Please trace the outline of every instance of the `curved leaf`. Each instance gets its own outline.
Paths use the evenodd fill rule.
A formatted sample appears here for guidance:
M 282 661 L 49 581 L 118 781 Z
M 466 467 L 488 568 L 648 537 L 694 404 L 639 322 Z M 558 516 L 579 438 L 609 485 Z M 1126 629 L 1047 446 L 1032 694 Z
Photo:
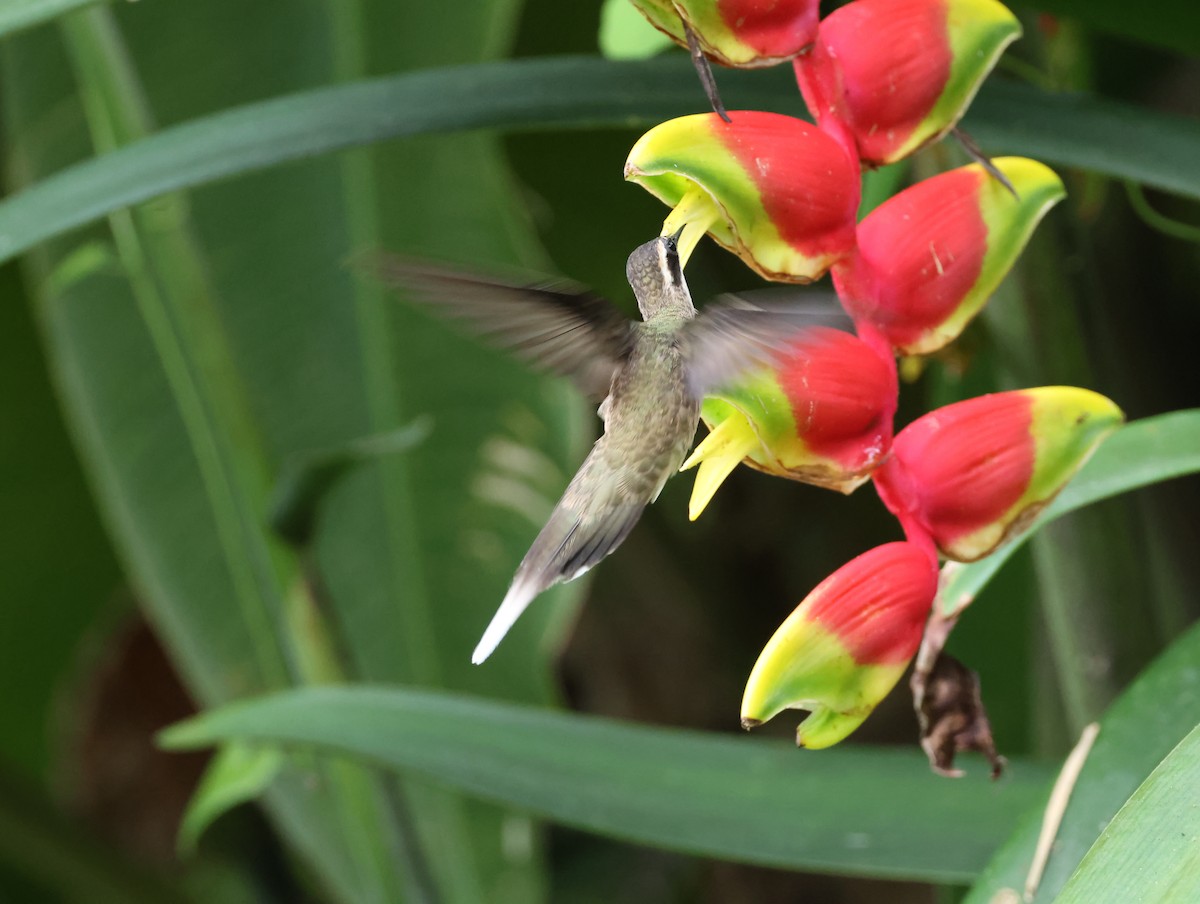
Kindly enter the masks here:
M 1124 178 L 1193 198 L 1200 197 L 1200 173 L 1183 165 L 1189 155 L 1194 159 L 1200 138 L 1200 121 L 1182 116 L 1172 116 L 1086 94 L 1067 92 L 1048 92 L 1029 85 L 992 79 L 980 92 L 962 124 L 992 155 L 1016 154 L 1067 167 L 1075 167 Z
M 1101 722 L 1101 730 L 1072 794 L 1035 901 L 1052 902 L 1101 832 L 1144 780 L 1200 720 L 1200 634 L 1200 627 L 1194 627 L 1170 648 L 1118 699 Z M 1022 889 L 1032 856 L 1041 823 L 1043 802 L 1038 803 L 982 875 L 964 904 L 989 904 L 1000 889 Z M 1129 901 L 1141 898 L 1107 895 L 1086 900 Z M 1195 801 L 1194 782 L 1186 798 Z M 1192 900 L 1186 896 L 1172 900 Z
M 1101 834 L 1059 896 L 1056 904 L 1087 904 L 1098 901 L 1137 901 L 1143 904 L 1164 904 L 1200 900 L 1200 851 L 1195 842 L 1200 833 L 1200 806 L 1195 805 L 1195 789 L 1200 786 L 1200 727 L 1196 728 L 1162 761 Z M 1179 805 L 1190 800 L 1192 805 Z
M 177 839 L 177 847 L 182 858 L 193 854 L 203 833 L 221 816 L 238 805 L 254 800 L 261 795 L 285 767 L 285 759 L 277 749 L 256 747 L 250 748 L 232 743 L 220 749 L 210 762 L 182 818 Z
M 76 165 L 0 204 L 0 263 L 55 235 L 116 210 L 168 192 L 318 154 L 397 137 L 485 128 L 523 129 L 534 128 L 630 127 L 657 122 L 702 108 L 704 99 L 686 58 L 617 63 L 586 57 L 564 57 L 466 65 L 404 74 L 313 90 L 231 109 L 176 126 L 114 153 Z M 991 151 L 1019 154 L 1062 165 L 1088 168 L 1200 199 L 1200 170 L 1193 166 L 1200 143 L 1200 122 L 1081 95 L 1051 94 L 1032 87 L 992 80 L 980 93 L 964 125 Z M 722 73 L 722 92 L 730 109 L 753 108 L 800 114 L 803 105 L 785 66 L 777 70 Z
M 505 802 L 565 823 L 629 840 L 698 854 L 793 868 L 938 881 L 960 881 L 972 877 L 995 844 L 1012 828 L 1014 816 L 1040 795 L 1049 771 L 1032 763 L 1015 764 L 1008 780 L 994 785 L 981 780 L 950 782 L 930 774 L 917 752 L 852 747 L 818 754 L 799 752 L 789 744 L 626 725 L 607 720 L 494 703 L 441 693 L 375 687 L 329 688 L 287 693 L 221 708 L 166 730 L 160 740 L 173 749 L 203 746 L 229 739 L 311 745 L 371 761 L 402 772 L 412 771 L 488 799 Z

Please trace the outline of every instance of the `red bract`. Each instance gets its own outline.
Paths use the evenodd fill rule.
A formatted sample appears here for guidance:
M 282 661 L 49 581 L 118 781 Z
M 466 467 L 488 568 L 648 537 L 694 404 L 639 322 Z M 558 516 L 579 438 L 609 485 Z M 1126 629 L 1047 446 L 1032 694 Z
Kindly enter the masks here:
M 914 421 L 895 437 L 891 457 L 873 477 L 883 503 L 898 517 L 911 540 L 931 539 L 948 558 L 969 562 L 988 554 L 1009 536 L 1022 530 L 1065 484 L 1102 439 L 1122 421 L 1122 413 L 1110 400 L 1091 391 L 1070 387 L 1047 387 L 982 396 L 941 408 Z
M 896 161 L 940 137 L 957 122 L 1005 46 L 1021 33 L 1013 14 L 994 0 L 857 0 L 838 9 L 821 22 L 817 39 L 811 50 L 795 59 L 796 76 L 804 99 L 817 122 L 867 162 L 881 164 Z
M 952 547 L 957 539 L 981 526 L 998 520 L 1021 498 L 1033 474 L 1036 447 L 1030 429 L 1032 421 L 1032 399 L 1018 392 L 980 397 L 949 406 L 919 418 L 897 436 L 892 456 L 874 477 L 877 491 L 887 507 L 901 520 L 910 536 L 915 530 L 932 535 L 939 547 Z
M 749 729 L 786 709 L 802 709 L 811 712 L 796 731 L 798 745 L 818 749 L 836 744 L 855 730 L 891 690 L 919 648 L 924 626 L 937 591 L 937 562 L 916 544 L 899 542 L 880 546 L 853 559 L 819 584 L 775 632 L 756 662 L 745 688 L 741 712 L 743 725 Z
M 696 242 L 706 231 L 765 277 L 778 280 L 806 282 L 818 278 L 853 247 L 860 188 L 859 163 L 825 133 L 803 120 L 772 113 L 734 110 L 731 123 L 725 123 L 715 114 L 700 114 L 673 119 L 647 132 L 634 146 L 625 165 L 625 178 L 637 182 L 674 209 L 663 226 L 663 234 L 674 234 L 683 227 L 679 240 L 680 257 L 685 263 Z
M 819 16 L 819 0 L 632 0 L 635 7 L 657 28 L 683 47 L 688 47 L 684 24 L 690 28 L 707 57 L 723 65 L 737 67 L 756 67 L 767 66 L 791 59 L 812 43 L 817 31 Z
M 690 516 L 696 519 L 721 483 L 740 462 L 768 473 L 849 493 L 864 482 L 889 451 L 897 399 L 896 361 L 889 354 L 881 355 L 850 333 L 822 327 L 806 329 L 773 369 L 754 374 L 707 397 L 701 414 L 710 431 L 683 467 L 699 466 L 690 506 Z
M 866 319 L 883 332 L 893 346 L 907 350 L 921 345 L 923 334 L 946 321 L 979 278 L 987 245 L 987 228 L 978 204 L 978 192 L 990 177 L 980 168 L 954 170 L 920 183 L 890 199 L 859 225 L 859 248 L 834 274 L 835 285 L 847 309 L 857 319 Z
M 724 23 L 739 42 L 753 49 L 764 63 L 791 58 L 812 43 L 816 35 L 819 21 L 819 0 L 716 0 L 716 6 Z
M 894 542 L 876 548 L 855 558 L 820 585 L 810 596 L 807 618 L 832 633 L 859 664 L 886 665 L 906 664 L 916 652 L 937 587 L 937 564 L 912 543 Z
M 879 356 L 854 335 L 839 330 L 815 328 L 806 333 L 796 344 L 792 354 L 782 359 L 776 372 L 780 386 L 791 407 L 797 433 L 813 454 L 837 462 L 844 475 L 861 475 L 872 469 L 890 447 L 892 424 L 897 402 L 897 379 L 894 359 Z
M 853 247 L 855 219 L 860 193 L 859 171 L 852 161 L 833 148 L 817 130 L 800 120 L 766 114 L 751 116 L 741 112 L 736 123 L 717 126 L 717 134 L 753 182 L 767 216 L 785 242 L 809 258 L 834 259 Z
M 841 300 L 861 328 L 868 326 L 882 334 L 888 343 L 903 354 L 931 353 L 953 339 L 979 311 L 1016 260 L 1044 213 L 1065 195 L 1060 179 L 1044 165 L 1024 158 L 997 158 L 994 163 L 1016 189 L 1016 198 L 978 165 L 966 166 L 917 183 L 880 205 L 858 225 L 856 250 L 834 266 L 833 278 Z

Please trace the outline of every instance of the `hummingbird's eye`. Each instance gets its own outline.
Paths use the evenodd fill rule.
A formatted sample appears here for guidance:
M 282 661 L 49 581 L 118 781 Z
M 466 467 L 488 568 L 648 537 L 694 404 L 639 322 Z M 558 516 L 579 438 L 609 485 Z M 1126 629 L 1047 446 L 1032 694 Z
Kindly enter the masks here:
M 678 253 L 672 250 L 667 256 L 668 270 L 672 285 L 679 286 L 682 284 L 683 280 Z

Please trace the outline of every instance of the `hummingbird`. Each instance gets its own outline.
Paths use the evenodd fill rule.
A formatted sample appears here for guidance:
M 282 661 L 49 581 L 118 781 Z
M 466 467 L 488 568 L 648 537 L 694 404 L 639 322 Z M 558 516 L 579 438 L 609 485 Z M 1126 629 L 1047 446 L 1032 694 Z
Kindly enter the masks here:
M 636 525 L 645 507 L 656 500 L 669 477 L 676 473 L 693 443 L 705 394 L 751 370 L 771 365 L 805 324 L 813 323 L 811 308 L 761 308 L 734 295 L 697 313 L 681 268 L 677 242 L 682 229 L 673 236 L 661 236 L 637 247 L 628 258 L 626 274 L 643 320 L 628 320 L 611 302 L 579 286 L 562 282 L 522 285 L 454 271 L 435 265 L 389 257 L 379 264 L 381 279 L 404 291 L 408 298 L 460 323 L 468 330 L 541 368 L 572 379 L 585 394 L 601 401 L 597 412 L 605 427 L 521 562 L 505 596 L 472 655 L 473 664 L 483 663 L 534 598 L 554 585 L 578 578 L 617 549 Z

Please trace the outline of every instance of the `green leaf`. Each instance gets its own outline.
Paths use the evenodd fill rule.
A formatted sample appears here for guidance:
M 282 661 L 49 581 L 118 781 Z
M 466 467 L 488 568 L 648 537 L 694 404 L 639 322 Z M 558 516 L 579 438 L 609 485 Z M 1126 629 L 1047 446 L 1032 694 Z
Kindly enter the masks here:
M 221 748 L 209 764 L 183 816 L 178 835 L 178 846 L 181 857 L 194 853 L 202 834 L 217 818 L 238 805 L 257 799 L 278 776 L 286 760 L 278 749 L 231 744 Z
M 1200 139 L 1200 122 L 1192 118 L 1160 114 L 1151 110 L 1082 93 L 1049 92 L 1024 84 L 991 79 L 985 84 L 963 121 L 964 128 L 992 155 L 1017 154 L 1055 164 L 1127 179 L 1192 198 L 1200 198 L 1200 173 L 1182 165 L 1188 155 L 1194 155 Z
M 176 190 L 318 154 L 397 137 L 486 128 L 524 129 L 644 126 L 696 110 L 704 98 L 686 57 L 620 64 L 581 56 L 478 64 L 404 74 L 296 94 L 228 110 L 167 129 L 132 146 L 73 167 L 0 204 L 0 261 L 121 207 Z M 1200 199 L 1200 171 L 1194 164 L 1200 143 L 1200 122 L 1082 95 L 1051 94 L 1032 87 L 993 80 L 983 87 L 964 124 L 989 152 L 1019 154 L 1067 166 L 1087 168 Z M 782 69 L 722 73 L 722 92 L 729 109 L 756 108 L 801 114 L 802 106 L 792 78 Z
M 7 764 L 33 777 L 44 770 L 52 740 L 46 729 L 49 714 L 61 701 L 63 680 L 76 668 L 76 647 L 101 614 L 120 577 L 61 420 L 32 318 L 22 303 L 0 304 L 0 384 L 6 388 L 0 411 L 0 496 L 6 517 L 12 519 L 0 547 L 0 594 L 5 629 L 0 632 L 0 687 L 8 688 L 0 730 L 0 746 Z M 19 300 L 24 292 L 14 266 L 0 274 L 0 296 Z M 71 568 L 63 568 L 63 549 L 70 549 Z
M 430 419 L 424 418 L 381 435 L 363 437 L 334 448 L 311 451 L 292 456 L 284 463 L 272 493 L 269 520 L 274 530 L 294 545 L 304 545 L 310 540 L 315 528 L 319 506 L 336 482 L 357 466 L 406 451 L 426 439 L 430 429 Z
M 115 212 L 110 220 L 120 270 L 68 285 L 62 295 L 48 295 L 45 307 L 64 320 L 54 321 L 55 351 L 75 364 L 96 355 L 64 383 L 79 396 L 104 390 L 102 376 L 158 390 L 168 399 L 153 411 L 138 407 L 138 400 L 108 399 L 90 406 L 87 436 L 109 507 L 127 517 L 117 532 L 142 580 L 154 589 L 144 600 L 153 617 L 168 625 L 188 624 L 166 635 L 186 679 L 207 700 L 224 699 L 252 687 L 276 687 L 317 677 L 304 670 L 329 643 L 322 619 L 305 594 L 300 561 L 286 551 L 261 523 L 270 467 L 262 437 L 223 323 L 202 250 L 192 235 L 184 199 L 171 196 L 152 208 Z M 373 898 L 395 894 L 408 878 L 397 874 L 391 836 L 398 831 L 383 805 L 382 789 L 370 795 L 371 776 L 336 766 L 307 762 L 282 777 L 269 800 L 329 884 L 343 895 Z M 106 9 L 88 9 L 65 18 L 60 27 L 92 142 L 101 153 L 146 134 L 153 127 L 149 106 L 118 26 Z M 126 355 L 111 359 L 114 346 L 89 329 L 76 346 L 68 338 L 72 298 L 87 297 L 105 321 L 131 317 Z M 168 472 L 182 461 L 195 466 L 195 480 L 172 478 L 170 493 L 154 492 L 150 469 L 135 456 L 112 450 L 149 434 L 172 450 L 165 455 Z M 129 407 L 155 424 L 155 431 L 131 431 L 121 416 Z M 217 566 L 189 572 L 186 566 L 206 553 Z M 298 619 L 291 610 L 307 606 L 304 632 L 288 630 Z M 302 785 L 314 772 L 323 780 L 306 792 Z M 211 617 L 225 604 L 228 623 Z M 177 532 L 186 524 L 186 542 Z
M 535 475 L 502 475 L 528 499 L 553 498 L 564 483 L 582 421 L 568 392 L 407 313 L 387 297 L 359 298 L 342 262 L 364 242 L 361 222 L 377 216 L 379 242 L 413 251 L 425 231 L 483 259 L 519 258 L 530 243 L 499 148 L 485 135 L 379 151 L 378 172 L 347 172 L 334 159 L 291 168 L 113 216 L 118 241 L 101 228 L 78 240 L 51 242 L 25 260 L 61 399 L 110 532 L 137 594 L 197 700 L 209 705 L 293 681 L 346 677 L 485 685 L 491 693 L 544 701 L 550 685 L 539 645 L 552 638 L 551 617 L 566 618 L 579 586 L 552 595 L 528 619 L 490 673 L 471 672 L 469 652 L 536 527 L 527 511 L 514 514 L 481 493 L 488 440 L 505 441 L 537 466 Z M 449 902 L 497 898 L 500 887 L 535 902 L 542 884 L 537 838 L 517 855 L 503 849 L 501 828 L 523 818 L 422 787 L 395 789 L 353 765 L 295 758 L 266 795 L 268 811 L 334 899 L 358 902 L 433 895 Z M 331 80 L 330 8 L 344 15 L 349 3 L 304 5 L 282 30 L 277 8 L 218 0 L 154 18 L 151 3 L 127 8 L 128 53 L 109 23 L 106 48 L 79 19 L 68 24 L 94 131 L 104 151 L 148 127 L 148 107 L 166 121 Z M 33 30 L 4 43 L 4 105 L 10 179 L 26 184 L 89 153 L 77 90 L 55 33 Z M 271 472 L 292 455 L 383 433 L 424 413 L 432 416 L 437 442 L 399 462 L 366 464 L 335 485 L 327 495 L 312 555 L 301 558 L 275 540 L 267 524 Z M 337 28 L 378 44 L 370 54 L 389 70 L 408 60 L 473 57 L 492 52 L 517 4 L 488 4 L 449 20 L 438 11 L 379 2 L 370 21 Z M 181 47 L 225 60 L 199 80 L 179 63 Z M 134 62 L 144 63 L 146 98 L 139 98 Z
M 1200 471 L 1200 410 L 1188 410 L 1147 418 L 1125 425 L 1105 441 L 1079 473 L 1025 533 L 979 562 L 955 568 L 949 572 L 940 597 L 944 612 L 951 614 L 969 604 L 1009 558 L 1045 524 L 1076 509 L 1131 490 Z
M 608 59 L 619 60 L 646 59 L 674 45 L 669 37 L 651 25 L 629 0 L 605 0 L 601 10 L 599 45 L 602 54 Z
M 1109 823 L 1056 900 L 1057 904 L 1093 904 L 1100 901 L 1136 901 L 1142 904 L 1167 904 L 1200 900 L 1200 807 L 1196 801 L 1196 789 L 1200 787 L 1200 727 L 1195 727 L 1157 767 Z
M 1152 7 L 1142 7 L 1124 0 L 1014 0 L 1013 7 L 1033 9 L 1076 19 L 1085 24 L 1125 39 L 1131 39 L 1195 55 L 1200 55 L 1200 25 L 1195 14 L 1196 8 L 1193 0 L 1156 0 Z
M 5 0 L 0 7 L 0 36 L 34 26 L 51 20 L 71 11 L 99 2 L 99 0 Z
M 970 879 L 1018 814 L 1039 796 L 1048 776 L 1047 768 L 1024 762 L 1014 764 L 1009 778 L 995 785 L 979 778 L 955 782 L 933 776 L 918 752 L 848 747 L 836 751 L 800 752 L 789 744 L 626 725 L 610 721 L 414 690 L 361 687 L 305 690 L 225 707 L 167 729 L 159 740 L 172 749 L 198 747 L 228 740 L 310 745 L 425 776 L 482 797 L 505 802 L 561 822 L 633 841 L 698 854 L 799 869 L 951 882 Z
M 581 411 L 565 386 L 547 381 L 401 304 L 374 281 L 350 279 L 345 260 L 377 248 L 450 259 L 546 266 L 496 136 L 469 135 L 381 145 L 337 159 L 336 201 L 309 209 L 310 231 L 332 241 L 314 263 L 325 290 L 305 305 L 305 341 L 287 349 L 261 376 L 264 388 L 295 369 L 291 358 L 313 341 L 337 363 L 305 392 L 271 392 L 279 434 L 295 438 L 285 418 L 339 417 L 348 405 L 362 423 L 350 437 L 324 437 L 299 448 L 330 446 L 364 434 L 380 435 L 424 416 L 433 424 L 429 442 L 346 475 L 324 501 L 313 557 L 336 613 L 353 675 L 365 680 L 448 686 L 518 699 L 548 701 L 551 686 L 543 650 L 555 645 L 585 583 L 547 594 L 510 637 L 493 670 L 473 669 L 468 656 L 545 514 L 580 456 Z M 415 839 L 437 891 L 432 895 L 454 903 L 509 898 L 535 902 L 545 896 L 540 839 L 526 818 L 415 783 L 404 783 Z M 516 0 L 473 4 L 449 18 L 438 4 L 397 4 L 388 0 L 329 1 L 335 74 L 338 80 L 505 53 L 521 4 Z M 279 322 L 291 318 L 293 298 L 269 287 Z M 530 840 L 516 851 L 504 841 L 524 829 Z M 533 468 L 512 469 L 513 459 Z
M 1101 721 L 1101 729 L 1071 797 L 1035 901 L 1043 903 L 1053 901 L 1100 834 L 1147 777 L 1200 720 L 1200 630 L 1199 626 L 1192 628 L 1155 661 L 1116 701 Z M 1040 828 L 1044 799 L 1022 819 L 1020 828 L 1004 845 L 973 888 L 964 904 L 989 904 L 1002 888 L 1022 889 Z M 1184 800 L 1195 801 L 1194 780 L 1185 797 L 1175 799 L 1176 818 Z M 1141 898 L 1106 895 L 1092 900 L 1123 902 Z

